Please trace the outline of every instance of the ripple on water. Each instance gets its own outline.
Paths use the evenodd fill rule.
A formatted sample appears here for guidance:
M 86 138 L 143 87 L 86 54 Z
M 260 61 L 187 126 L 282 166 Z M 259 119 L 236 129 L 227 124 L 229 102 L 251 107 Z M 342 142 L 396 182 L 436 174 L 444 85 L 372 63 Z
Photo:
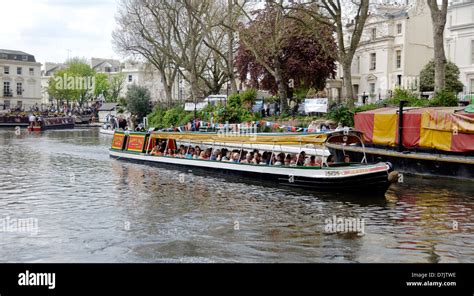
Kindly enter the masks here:
M 257 181 L 247 184 L 237 180 L 231 181 L 215 176 L 198 176 L 186 172 L 184 185 L 178 182 L 181 172 L 112 160 L 108 155 L 109 137 L 100 137 L 97 130 L 54 131 L 38 135 L 24 134 L 18 137 L 12 131 L 0 130 L 0 150 L 2 154 L 3 172 L 0 176 L 0 219 L 7 217 L 11 219 L 35 218 L 38 222 L 38 232 L 34 235 L 22 233 L 0 233 L 0 262 L 333 262 L 473 262 L 474 226 L 473 199 L 474 183 L 408 178 L 405 184 L 394 186 L 387 195 L 387 199 L 366 199 L 327 195 L 262 186 Z M 325 233 L 326 220 L 333 217 L 365 219 L 365 235 L 329 235 Z M 454 222 L 458 225 L 457 230 L 453 229 Z

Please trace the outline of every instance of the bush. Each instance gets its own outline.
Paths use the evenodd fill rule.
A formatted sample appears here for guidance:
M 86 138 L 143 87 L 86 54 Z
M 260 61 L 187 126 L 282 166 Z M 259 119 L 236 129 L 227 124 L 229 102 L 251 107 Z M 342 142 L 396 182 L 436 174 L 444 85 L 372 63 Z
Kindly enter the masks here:
M 418 97 L 417 95 L 412 92 L 408 90 L 398 89 L 396 89 L 392 98 L 385 100 L 381 103 L 394 106 L 399 106 L 400 102 L 401 101 L 405 101 L 409 102 L 405 105 L 407 106 L 412 107 L 424 107 L 429 106 L 430 102 L 426 99 Z
M 148 114 L 150 110 L 150 93 L 147 88 L 135 85 L 129 87 L 126 95 L 127 101 L 127 108 L 130 113 L 137 116 L 140 120 Z
M 436 106 L 455 107 L 459 105 L 459 102 L 456 96 L 453 92 L 446 90 L 441 91 L 436 93 L 434 98 L 431 102 L 431 106 Z
M 459 81 L 460 71 L 456 64 L 449 61 L 446 65 L 446 90 L 457 93 L 462 92 L 464 87 L 462 82 Z M 420 90 L 424 92 L 429 91 L 434 91 L 435 68 L 435 64 L 433 60 L 432 60 L 423 68 L 420 74 Z
M 240 104 L 245 107 L 249 110 L 251 110 L 252 107 L 255 103 L 257 98 L 257 94 L 258 94 L 256 89 L 255 89 L 252 88 L 245 91 L 241 94 L 240 95 Z
M 345 126 L 351 127 L 354 126 L 354 113 L 345 105 L 339 105 L 331 109 L 327 115 L 328 118 L 336 122 L 341 123 Z

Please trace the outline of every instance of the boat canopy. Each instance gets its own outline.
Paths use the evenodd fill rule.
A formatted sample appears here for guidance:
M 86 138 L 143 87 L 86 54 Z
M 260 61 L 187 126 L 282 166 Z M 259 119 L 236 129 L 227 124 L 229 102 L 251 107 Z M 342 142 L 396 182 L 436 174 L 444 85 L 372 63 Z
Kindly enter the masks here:
M 245 135 L 243 134 L 234 134 L 204 133 L 177 133 L 155 132 L 151 134 L 151 139 L 171 139 L 183 142 L 187 141 L 209 143 L 242 143 L 280 145 L 305 145 L 309 144 L 318 145 L 323 145 L 329 140 L 333 143 L 344 143 L 348 144 L 359 143 L 362 136 L 362 132 L 352 131 L 344 131 L 329 133 L 290 134 L 280 133 L 272 133 L 266 134 L 262 133 Z
M 429 108 L 404 108 L 403 123 L 403 146 L 407 148 L 418 148 L 433 149 L 451 152 L 470 152 L 474 151 L 474 114 L 465 112 L 464 108 L 454 107 L 433 107 Z M 356 113 L 355 118 L 355 129 L 364 132 L 364 142 L 384 146 L 395 146 L 398 142 L 399 137 L 398 132 L 398 108 L 383 108 L 364 112 Z

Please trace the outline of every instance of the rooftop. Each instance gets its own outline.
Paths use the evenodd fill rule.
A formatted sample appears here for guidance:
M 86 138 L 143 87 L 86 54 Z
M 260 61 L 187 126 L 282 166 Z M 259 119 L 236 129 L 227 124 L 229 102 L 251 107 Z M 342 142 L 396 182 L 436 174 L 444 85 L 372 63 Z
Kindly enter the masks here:
M 14 50 L 0 49 L 0 59 L 9 60 L 13 60 L 31 62 L 36 62 L 35 57 L 32 55 L 25 52 L 21 51 Z

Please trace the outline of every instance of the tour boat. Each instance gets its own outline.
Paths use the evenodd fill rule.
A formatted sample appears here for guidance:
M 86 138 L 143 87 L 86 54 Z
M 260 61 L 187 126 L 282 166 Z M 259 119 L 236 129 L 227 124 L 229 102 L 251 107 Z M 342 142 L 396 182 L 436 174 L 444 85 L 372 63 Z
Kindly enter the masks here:
M 273 148 L 282 145 L 299 145 L 301 148 L 300 152 L 308 150 L 302 145 L 314 145 L 323 146 L 327 143 L 344 143 L 348 145 L 361 141 L 362 134 L 360 132 L 347 130 L 332 133 L 298 134 L 256 134 L 252 136 L 225 135 L 204 133 L 167 133 L 163 132 L 139 133 L 115 132 L 110 151 L 110 156 L 116 159 L 157 165 L 177 169 L 191 170 L 195 173 L 203 172 L 207 177 L 211 173 L 237 176 L 272 184 L 277 186 L 296 187 L 318 192 L 346 192 L 359 195 L 384 195 L 392 183 L 398 180 L 397 175 L 393 171 L 391 164 L 384 162 L 369 164 L 364 160 L 360 163 L 344 163 L 328 164 L 327 159 L 323 159 L 323 164 L 319 167 L 285 166 L 246 164 L 231 162 L 179 158 L 153 155 L 153 149 L 159 140 L 164 140 L 167 144 L 166 151 L 177 148 L 177 142 L 184 143 L 220 143 L 219 147 L 214 144 L 213 148 L 226 146 L 222 144 L 268 145 L 274 147 L 266 152 L 274 154 Z

